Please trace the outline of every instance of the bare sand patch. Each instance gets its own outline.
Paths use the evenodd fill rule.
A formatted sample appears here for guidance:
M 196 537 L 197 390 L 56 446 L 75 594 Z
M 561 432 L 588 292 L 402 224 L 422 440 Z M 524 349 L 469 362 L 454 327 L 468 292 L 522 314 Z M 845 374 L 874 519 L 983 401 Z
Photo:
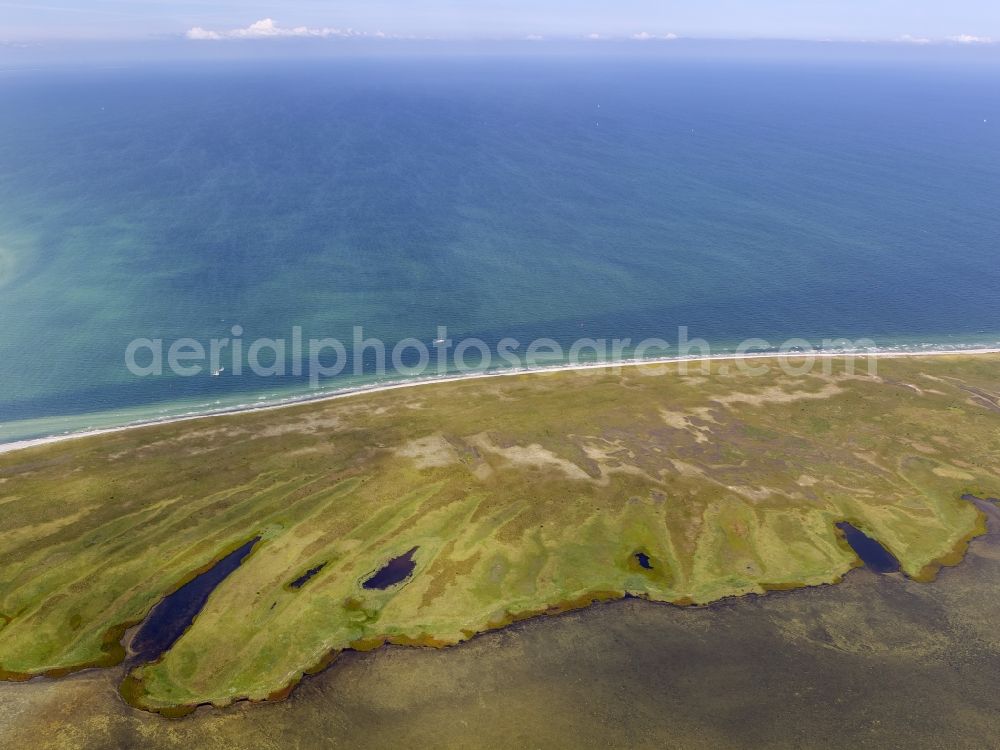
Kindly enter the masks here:
M 627 474 L 640 477 L 648 481 L 659 483 L 660 479 L 650 474 L 638 466 L 628 462 L 635 457 L 634 453 L 620 441 L 610 441 L 597 438 L 589 438 L 589 442 L 582 443 L 582 448 L 587 457 L 596 463 L 601 475 L 599 480 L 590 479 L 602 485 L 609 484 L 611 474 Z
M 948 465 L 940 465 L 933 468 L 932 471 L 937 476 L 950 479 L 956 479 L 966 481 L 972 481 L 976 477 L 954 466 Z
M 692 420 L 699 420 L 703 422 L 718 423 L 709 407 L 697 407 L 684 412 L 678 412 L 660 408 L 659 413 L 664 423 L 673 428 L 691 433 L 697 443 L 706 443 L 710 441 L 711 430 L 707 425 L 697 424 Z
M 845 389 L 834 383 L 828 383 L 822 388 L 816 391 L 796 390 L 788 391 L 778 386 L 768 387 L 754 393 L 735 392 L 730 394 L 713 396 L 712 401 L 726 406 L 730 406 L 736 403 L 744 403 L 752 405 L 787 403 L 803 400 L 823 400 L 844 393 Z
M 755 487 L 743 485 L 730 485 L 726 488 L 748 499 L 756 501 L 762 501 L 772 496 L 773 492 L 769 488 L 763 487 Z
M 410 441 L 395 451 L 397 455 L 407 458 L 412 459 L 417 468 L 436 468 L 443 467 L 458 463 L 459 459 L 452 445 L 442 435 L 432 435 Z
M 485 452 L 492 453 L 501 457 L 510 463 L 519 466 L 532 466 L 540 468 L 554 469 L 563 473 L 567 478 L 591 481 L 593 479 L 582 468 L 570 461 L 560 457 L 551 451 L 536 443 L 525 446 L 500 447 L 494 444 L 486 434 L 478 434 L 468 441 Z

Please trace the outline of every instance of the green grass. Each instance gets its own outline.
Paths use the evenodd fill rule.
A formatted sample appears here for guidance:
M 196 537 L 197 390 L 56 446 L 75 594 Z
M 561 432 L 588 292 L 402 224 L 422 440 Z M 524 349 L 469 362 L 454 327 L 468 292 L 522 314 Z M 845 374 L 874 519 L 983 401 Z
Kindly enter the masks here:
M 845 518 L 886 545 L 910 577 L 930 578 L 940 563 L 956 562 L 969 538 L 982 530 L 982 516 L 961 494 L 1000 492 L 1000 355 L 880 360 L 878 378 L 829 374 L 783 376 L 772 363 L 766 376 L 650 374 L 642 368 L 553 373 L 429 385 L 277 410 L 156 426 L 0 455 L 0 648 L 0 670 L 10 680 L 119 662 L 124 629 L 142 620 L 158 600 L 213 562 L 255 536 L 263 538 L 241 567 L 217 588 L 191 628 L 159 662 L 134 668 L 123 692 L 134 705 L 171 714 L 199 704 L 276 697 L 344 648 L 370 648 L 384 643 L 447 645 L 517 619 L 628 594 L 686 605 L 772 589 L 834 582 L 859 562 L 833 526 Z M 360 583 L 387 560 L 417 546 L 416 571 L 405 584 L 383 591 L 364 590 Z M 320 562 L 326 565 L 300 590 L 287 584 Z M 636 565 L 635 551 L 649 555 L 653 570 Z

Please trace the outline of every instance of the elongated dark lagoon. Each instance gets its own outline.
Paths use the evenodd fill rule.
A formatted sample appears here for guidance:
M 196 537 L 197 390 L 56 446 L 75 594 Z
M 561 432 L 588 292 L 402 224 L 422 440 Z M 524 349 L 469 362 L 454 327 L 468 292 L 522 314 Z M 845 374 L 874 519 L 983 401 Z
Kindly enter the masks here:
M 182 586 L 178 590 L 164 598 L 152 611 L 132 641 L 131 646 L 135 659 L 142 662 L 155 661 L 172 646 L 192 623 L 205 604 L 212 591 L 237 569 L 259 540 L 257 536 L 223 558 L 209 569 Z
M 392 559 L 361 585 L 366 589 L 386 589 L 402 582 L 412 574 L 416 565 L 413 556 L 419 547 L 414 547 L 405 553 Z
M 898 572 L 900 568 L 899 562 L 881 543 L 870 537 L 848 522 L 841 522 L 836 525 L 844 534 L 848 543 L 869 569 L 879 574 Z
M 293 581 L 289 585 L 291 589 L 296 590 L 300 589 L 307 583 L 327 565 L 323 562 L 308 570 Z

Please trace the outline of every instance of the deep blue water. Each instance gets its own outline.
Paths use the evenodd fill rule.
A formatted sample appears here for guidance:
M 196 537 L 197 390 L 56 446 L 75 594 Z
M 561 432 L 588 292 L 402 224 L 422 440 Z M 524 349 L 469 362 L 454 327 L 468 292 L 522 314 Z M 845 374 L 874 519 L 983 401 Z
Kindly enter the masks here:
M 995 344 L 1000 338 L 1000 81 L 996 68 L 726 62 L 516 59 L 217 64 L 6 74 L 0 85 L 0 441 L 267 398 L 307 387 L 304 379 L 221 376 L 138 378 L 124 368 L 124 348 L 136 337 L 209 340 L 242 325 L 245 339 L 287 337 L 295 324 L 309 337 L 350 339 L 353 324 L 391 343 L 413 336 L 429 342 L 442 324 L 453 338 L 550 337 L 566 344 L 579 337 L 675 337 L 679 325 L 723 348 L 747 337 L 870 338 L 885 346 Z

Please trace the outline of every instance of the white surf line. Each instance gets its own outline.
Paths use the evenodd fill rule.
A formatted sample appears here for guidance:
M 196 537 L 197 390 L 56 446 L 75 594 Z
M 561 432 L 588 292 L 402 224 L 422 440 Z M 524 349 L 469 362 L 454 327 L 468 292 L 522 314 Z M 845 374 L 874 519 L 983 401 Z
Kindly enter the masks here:
M 338 392 L 312 396 L 293 397 L 281 402 L 249 406 L 238 406 L 197 414 L 146 420 L 118 426 L 43 437 L 0 444 L 0 455 L 49 444 L 149 427 L 235 415 L 268 411 L 399 389 L 477 379 L 586 370 L 688 363 L 771 359 L 799 360 L 803 359 L 872 358 L 882 359 L 924 357 L 964 356 L 1000 354 L 999 347 L 955 350 L 900 351 L 868 350 L 834 352 L 776 352 L 679 357 L 667 357 L 637 360 L 605 361 L 582 364 L 561 364 L 449 375 L 375 385 L 366 385 L 351 387 Z

